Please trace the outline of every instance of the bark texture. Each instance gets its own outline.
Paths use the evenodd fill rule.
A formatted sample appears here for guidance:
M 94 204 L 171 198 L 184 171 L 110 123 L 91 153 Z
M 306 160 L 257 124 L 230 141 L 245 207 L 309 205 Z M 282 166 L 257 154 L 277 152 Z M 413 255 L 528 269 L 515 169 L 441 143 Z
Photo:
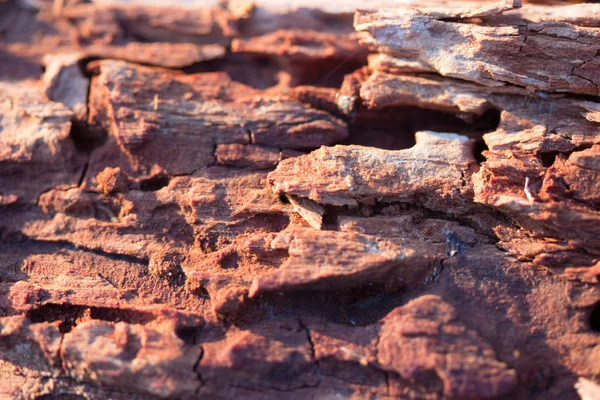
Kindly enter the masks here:
M 166 398 L 325 399 L 334 398 L 469 399 L 595 399 L 600 373 L 600 151 L 600 6 L 593 4 L 521 4 L 517 2 L 435 2 L 427 7 L 407 1 L 336 2 L 318 4 L 304 0 L 284 6 L 279 2 L 205 1 L 188 8 L 114 4 L 107 1 L 0 1 L 0 398 L 149 399 Z

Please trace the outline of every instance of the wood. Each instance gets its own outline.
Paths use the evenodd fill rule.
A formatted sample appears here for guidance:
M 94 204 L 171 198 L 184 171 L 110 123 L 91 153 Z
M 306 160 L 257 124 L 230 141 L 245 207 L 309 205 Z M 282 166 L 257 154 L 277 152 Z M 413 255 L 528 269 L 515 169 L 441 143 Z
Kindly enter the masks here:
M 470 81 L 489 86 L 498 86 L 509 84 L 521 86 L 534 90 L 598 95 L 597 54 L 598 30 L 575 18 L 567 22 L 556 22 L 556 15 L 548 21 L 539 15 L 539 9 L 526 7 L 519 10 L 520 2 L 512 1 L 505 4 L 465 12 L 456 10 L 442 12 L 425 10 L 369 12 L 360 10 L 355 17 L 355 27 L 362 36 L 362 41 L 373 46 L 386 55 L 385 65 L 408 72 L 435 72 L 441 75 Z M 539 22 L 529 23 L 531 13 Z M 386 30 L 393 26 L 394 35 L 390 35 Z
M 593 398 L 600 369 L 600 107 L 598 103 L 599 6 L 594 4 L 521 4 L 517 2 L 432 2 L 426 6 L 410 1 L 259 2 L 206 0 L 195 6 L 122 5 L 111 1 L 65 1 L 32 3 L 18 0 L 0 0 L 0 398 L 194 399 L 455 398 Z

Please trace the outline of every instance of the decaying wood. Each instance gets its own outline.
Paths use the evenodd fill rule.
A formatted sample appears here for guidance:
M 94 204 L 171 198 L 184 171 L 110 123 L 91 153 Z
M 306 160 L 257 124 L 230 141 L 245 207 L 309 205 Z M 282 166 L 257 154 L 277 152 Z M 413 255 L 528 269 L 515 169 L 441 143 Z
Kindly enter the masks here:
M 86 176 L 93 177 L 106 167 L 118 165 L 130 178 L 150 179 L 159 175 L 177 175 L 188 174 L 215 163 L 214 147 L 218 145 L 216 157 L 226 164 L 237 155 L 233 154 L 241 147 L 219 146 L 232 144 L 249 145 L 244 149 L 255 157 L 257 165 L 272 163 L 272 155 L 256 145 L 278 149 L 312 149 L 344 140 L 348 135 L 344 123 L 325 112 L 313 109 L 294 99 L 275 94 L 271 95 L 233 81 L 224 73 L 185 74 L 131 65 L 123 62 L 105 61 L 95 66 L 99 74 L 92 78 L 90 92 L 90 123 L 108 131 L 109 139 L 96 153 L 98 160 L 92 154 L 91 167 Z M 168 148 L 177 149 L 178 158 L 159 157 Z
M 461 190 L 465 176 L 470 176 L 470 166 L 474 164 L 472 141 L 462 136 L 446 133 L 416 132 L 416 146 L 409 149 L 397 151 L 390 151 L 354 146 L 324 147 L 301 158 L 302 162 L 297 159 L 284 160 L 268 178 L 277 193 L 287 193 L 310 199 L 324 205 L 343 206 L 355 206 L 360 202 L 369 203 L 384 199 L 395 201 L 418 198 L 419 204 L 433 210 L 460 213 L 463 201 Z M 318 176 L 311 175 L 310 171 L 320 171 Z M 435 174 L 430 175 L 426 172 L 435 170 Z
M 354 24 L 358 32 L 363 33 L 363 42 L 374 46 L 386 56 L 383 65 L 409 72 L 435 72 L 444 76 L 462 79 L 489 86 L 508 84 L 522 86 L 534 90 L 598 95 L 598 34 L 598 28 L 587 26 L 576 18 L 563 22 L 556 21 L 556 15 L 548 21 L 538 14 L 540 9 L 525 7 L 509 13 L 510 5 L 504 5 L 468 12 L 452 10 L 446 12 L 413 10 L 372 12 L 358 11 Z M 540 22 L 530 22 L 530 13 L 537 18 Z M 519 3 L 514 1 L 513 7 L 520 7 Z M 388 34 L 391 28 L 395 34 Z
M 600 5 L 535 5 L 516 2 L 434 2 L 426 6 L 410 1 L 257 2 L 208 0 L 191 7 L 156 7 L 110 2 L 0 0 L 0 398 L 69 397 L 132 399 L 179 398 L 419 398 L 593 398 L 600 366 L 600 107 L 598 103 Z
M 414 249 L 399 247 L 390 242 L 379 240 L 375 238 L 352 233 L 339 233 L 335 232 L 317 233 L 312 230 L 296 230 L 289 232 L 282 232 L 271 241 L 271 248 L 288 250 L 289 258 L 277 271 L 262 275 L 255 279 L 249 293 L 250 298 L 267 291 L 277 291 L 292 290 L 304 287 L 326 290 L 359 287 L 363 285 L 365 281 L 378 283 L 390 280 L 396 280 L 410 284 L 427 274 L 423 257 L 414 257 Z M 392 273 L 395 268 L 400 270 L 396 274 Z
M 85 160 L 76 150 L 70 137 L 72 111 L 63 104 L 47 102 L 35 86 L 24 84 L 20 85 L 2 84 L 0 91 L 2 98 L 0 105 L 2 116 L 0 123 L 0 182 L 3 202 L 24 202 L 35 203 L 42 192 L 54 188 L 66 188 L 77 185 Z

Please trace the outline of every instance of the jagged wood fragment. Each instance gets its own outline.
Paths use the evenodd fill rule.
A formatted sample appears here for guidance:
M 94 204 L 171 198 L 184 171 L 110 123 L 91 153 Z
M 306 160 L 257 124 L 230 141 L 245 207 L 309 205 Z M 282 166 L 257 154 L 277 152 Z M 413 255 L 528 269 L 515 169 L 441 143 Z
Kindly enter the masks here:
M 225 55 L 225 46 L 231 42 L 230 36 L 236 32 L 235 26 L 237 18 L 215 5 L 205 8 L 187 9 L 173 6 L 165 13 L 161 7 L 127 6 L 105 6 L 97 4 L 67 4 L 59 11 L 53 9 L 50 1 L 29 9 L 18 4 L 9 10 L 3 34 L 6 40 L 5 50 L 18 56 L 27 56 L 34 63 L 42 65 L 45 54 L 77 53 L 80 60 L 92 58 L 116 58 L 145 64 L 176 68 L 180 68 L 204 61 L 220 58 Z
M 0 160 L 0 195 L 9 202 L 35 203 L 41 193 L 52 188 L 67 188 L 77 186 L 84 167 L 84 158 L 78 154 L 70 136 L 72 112 L 62 104 L 50 101 L 32 84 L 22 85 L 0 83 Z
M 58 18 L 69 19 L 74 22 L 74 29 L 82 39 L 92 43 L 97 39 L 101 39 L 109 44 L 111 40 L 124 42 L 128 33 L 146 42 L 159 42 L 205 44 L 228 44 L 228 38 L 237 32 L 235 25 L 236 18 L 227 11 L 214 4 L 207 7 L 187 7 L 160 6 L 150 7 L 142 5 L 119 5 L 77 4 L 65 8 Z M 107 36 L 107 31 L 113 34 Z
M 357 287 L 366 283 L 385 282 L 395 279 L 409 285 L 428 275 L 432 267 L 433 261 L 419 254 L 413 249 L 371 236 L 357 234 L 315 230 L 304 228 L 278 234 L 270 245 L 275 248 L 287 249 L 289 257 L 278 270 L 261 275 L 254 279 L 249 293 L 250 297 L 269 291 L 297 290 L 303 287 L 314 289 L 329 290 Z
M 600 79 L 597 55 L 600 45 L 598 28 L 578 25 L 579 19 L 572 19 L 567 22 L 555 22 L 559 8 L 554 8 L 548 22 L 544 21 L 544 13 L 538 8 L 531 10 L 540 22 L 528 22 L 529 7 L 525 6 L 520 10 L 506 12 L 507 7 L 500 5 L 491 12 L 442 12 L 416 9 L 371 11 L 359 10 L 355 17 L 355 29 L 362 34 L 362 42 L 371 45 L 388 57 L 386 65 L 390 68 L 411 72 L 435 72 L 444 76 L 463 79 L 488 86 L 517 85 L 531 89 L 552 92 L 567 92 L 597 95 Z
M 301 215 L 304 220 L 312 227 L 316 229 L 321 229 L 323 222 L 323 216 L 325 212 L 322 206 L 317 203 L 308 199 L 303 198 L 299 198 L 290 194 L 287 198 L 294 208 L 294 211 Z
M 450 398 L 460 398 L 468 394 L 480 398 L 495 398 L 500 395 L 510 392 L 517 383 L 515 371 L 510 369 L 507 364 L 497 360 L 493 348 L 480 337 L 475 331 L 469 330 L 458 319 L 455 310 L 437 296 L 424 295 L 397 309 L 385 318 L 380 334 L 377 357 L 379 362 L 385 369 L 396 372 L 406 379 L 411 379 L 426 371 L 433 372 L 443 383 L 443 396 Z
M 97 65 L 99 75 L 92 79 L 90 98 L 90 122 L 109 130 L 110 138 L 104 147 L 94 153 L 87 176 L 94 176 L 104 168 L 110 159 L 111 167 L 120 166 L 122 171 L 133 179 L 145 179 L 162 174 L 186 174 L 215 163 L 214 145 L 246 144 L 287 148 L 310 149 L 342 140 L 348 135 L 345 124 L 327 113 L 309 107 L 294 99 L 273 95 L 233 81 L 224 73 L 211 73 L 188 75 L 177 72 L 134 65 L 116 61 L 104 61 Z M 178 152 L 179 156 L 171 159 L 161 157 L 166 147 Z M 217 147 L 223 161 L 225 147 Z
M 150 327 L 122 322 L 114 323 L 106 321 L 89 321 L 81 324 L 65 335 L 61 348 L 61 357 L 68 375 L 77 380 L 93 382 L 101 386 L 116 389 L 133 389 L 140 392 L 165 398 L 193 392 L 200 386 L 193 368 L 200 355 L 199 348 L 192 351 L 184 346 L 183 341 L 176 336 L 172 325 L 166 320 L 154 327 Z
M 275 170 L 269 174 L 269 181 L 276 193 L 285 193 L 312 200 L 322 205 L 355 206 L 360 202 L 393 201 L 415 202 L 431 209 L 456 213 L 465 213 L 469 195 L 469 188 L 465 186 L 465 176 L 470 175 L 470 168 L 475 162 L 472 153 L 472 141 L 465 137 L 453 134 L 429 132 L 418 132 L 416 136 L 417 144 L 408 150 L 390 151 L 358 146 L 346 146 L 324 147 L 308 155 L 281 162 Z

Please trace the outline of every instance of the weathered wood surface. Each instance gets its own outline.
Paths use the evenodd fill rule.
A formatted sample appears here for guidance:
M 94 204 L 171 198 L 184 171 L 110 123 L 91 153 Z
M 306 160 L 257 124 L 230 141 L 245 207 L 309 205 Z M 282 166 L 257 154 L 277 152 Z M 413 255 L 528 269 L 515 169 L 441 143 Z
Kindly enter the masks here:
M 587 23 L 588 18 L 581 18 L 584 10 L 563 22 L 556 13 L 548 18 L 536 7 L 521 7 L 520 2 L 512 0 L 500 6 L 491 6 L 465 12 L 455 9 L 443 11 L 431 10 L 407 10 L 373 12 L 358 10 L 355 20 L 355 27 L 360 34 L 363 42 L 374 46 L 385 55 L 384 65 L 407 72 L 435 72 L 441 75 L 470 81 L 489 86 L 510 84 L 537 90 L 598 95 L 598 40 L 599 32 L 595 22 Z M 568 8 L 566 14 L 572 14 Z
M 597 94 L 600 5 L 551 5 L 442 2 L 425 6 L 409 1 L 282 2 L 204 1 L 196 6 L 163 8 L 102 1 L 40 2 L 39 10 L 26 1 L 0 0 L 0 398 L 161 398 L 419 398 L 574 398 L 589 396 L 600 371 L 600 109 Z

